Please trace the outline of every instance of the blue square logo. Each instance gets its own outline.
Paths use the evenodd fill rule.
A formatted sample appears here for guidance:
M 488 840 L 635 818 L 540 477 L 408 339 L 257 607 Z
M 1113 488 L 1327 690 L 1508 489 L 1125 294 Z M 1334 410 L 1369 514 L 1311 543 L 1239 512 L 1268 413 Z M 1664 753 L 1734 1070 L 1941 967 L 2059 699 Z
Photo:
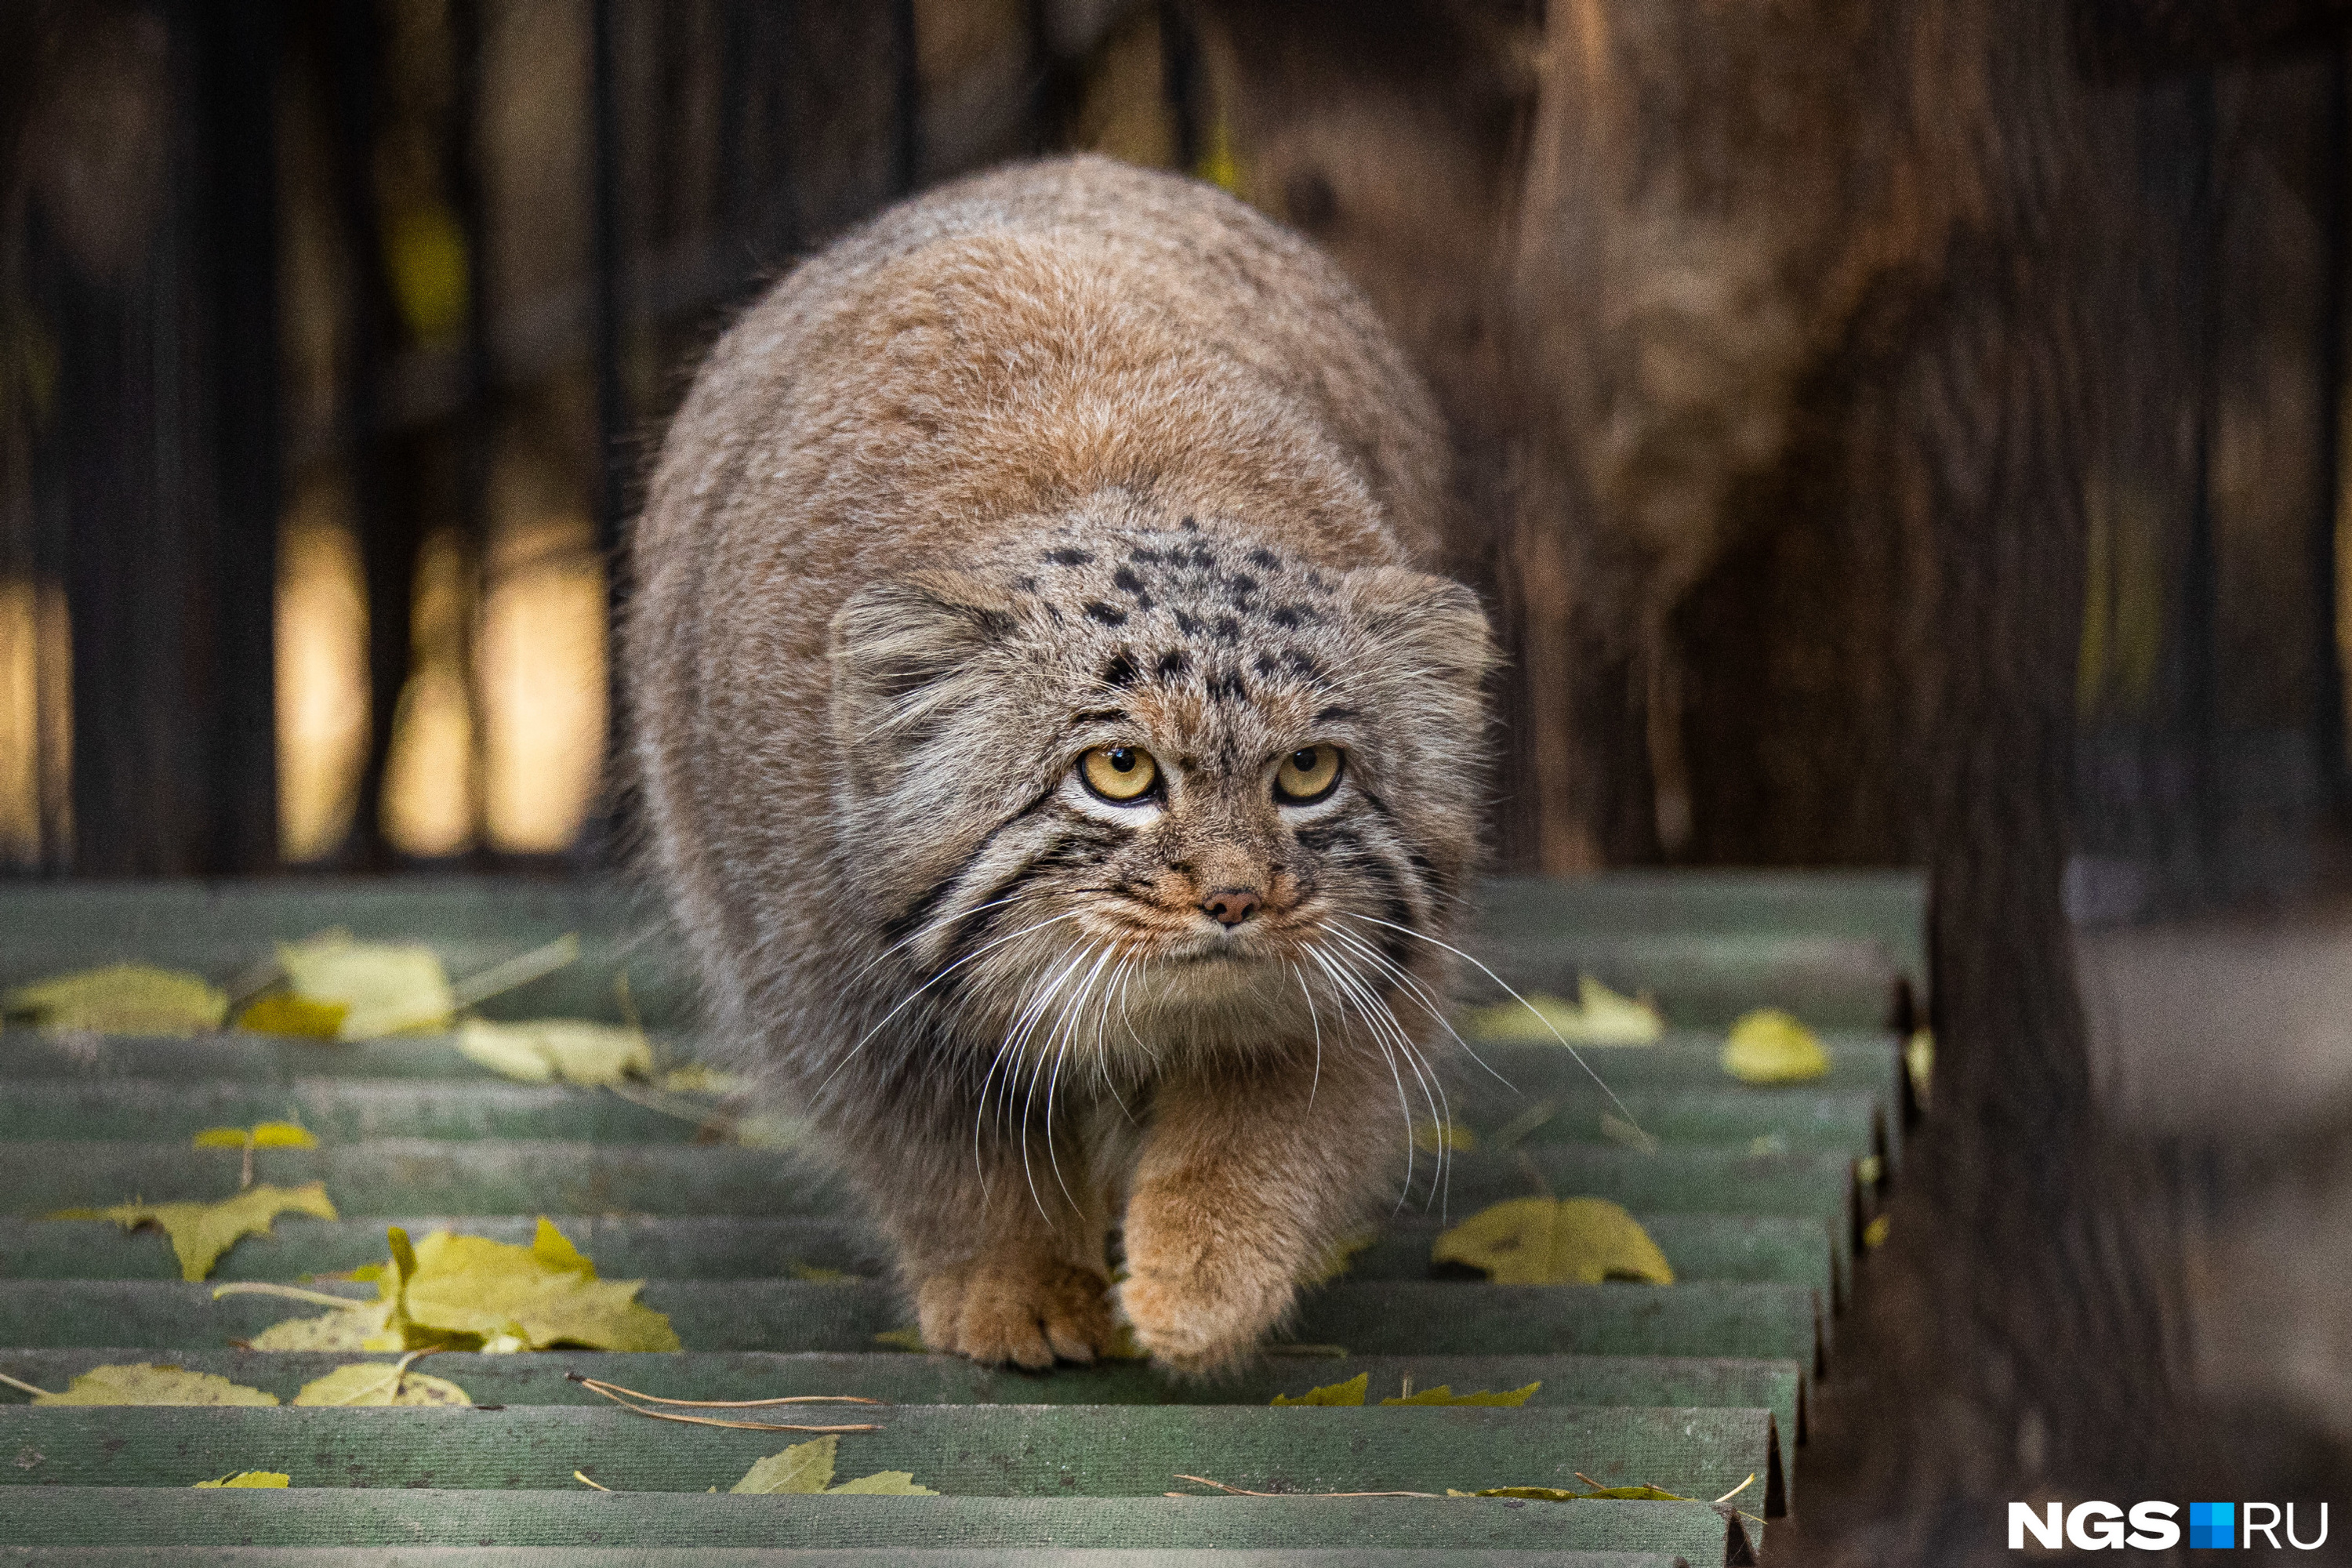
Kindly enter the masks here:
M 2235 1505 L 2231 1502 L 2191 1502 L 2189 1506 L 2189 1546 L 2192 1548 L 2234 1548 L 2237 1543 L 2235 1538 Z

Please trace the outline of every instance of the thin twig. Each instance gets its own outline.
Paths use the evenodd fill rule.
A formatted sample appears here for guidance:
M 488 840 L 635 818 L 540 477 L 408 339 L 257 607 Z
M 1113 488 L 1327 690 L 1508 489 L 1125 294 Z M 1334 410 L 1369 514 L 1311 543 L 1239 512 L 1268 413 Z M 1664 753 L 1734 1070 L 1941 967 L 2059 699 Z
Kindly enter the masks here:
M 635 1389 L 625 1389 L 616 1383 L 606 1383 L 600 1377 L 584 1377 L 579 1373 L 563 1373 L 565 1377 L 601 1394 L 612 1388 L 612 1394 L 622 1394 L 659 1405 L 694 1405 L 697 1411 L 750 1411 L 757 1405 L 877 1405 L 890 1403 L 885 1399 L 867 1399 L 862 1394 L 784 1394 L 779 1399 L 665 1399 L 659 1394 L 642 1394 Z
M 677 1414 L 646 1407 L 621 1396 L 625 1391 L 615 1392 L 617 1385 L 610 1385 L 568 1372 L 566 1377 L 634 1413 L 655 1420 L 745 1430 L 836 1434 L 877 1431 L 881 1428 L 876 1424 L 839 1425 L 783 1424 L 743 1421 Z M 846 1396 L 805 1396 L 814 1400 L 871 1404 L 879 1402 Z M 663 1401 L 688 1405 L 726 1405 L 737 1402 Z M 743 1405 L 770 1405 L 798 1402 L 792 1400 L 739 1402 Z
M 1720 1508 L 1753 1483 L 1757 1477 L 1752 1471 L 1749 1476 L 1738 1486 L 1713 1501 L 1712 1506 Z
M 365 1310 L 382 1305 L 381 1299 L 357 1299 L 303 1289 L 297 1287 L 266 1282 L 236 1282 L 216 1287 L 213 1292 L 215 1300 L 232 1295 L 265 1295 L 353 1310 Z
M 452 998 L 457 1008 L 470 1006 L 557 971 L 579 960 L 580 943 L 576 931 L 499 963 L 452 986 Z
M 0 1373 L 0 1384 L 37 1396 L 57 1397 L 49 1392 Z
M 352 1310 L 365 1310 L 383 1305 L 381 1299 L 356 1299 L 302 1289 L 297 1287 L 264 1282 L 237 1282 L 216 1287 L 213 1293 L 215 1300 L 232 1295 L 250 1294 L 272 1296 Z

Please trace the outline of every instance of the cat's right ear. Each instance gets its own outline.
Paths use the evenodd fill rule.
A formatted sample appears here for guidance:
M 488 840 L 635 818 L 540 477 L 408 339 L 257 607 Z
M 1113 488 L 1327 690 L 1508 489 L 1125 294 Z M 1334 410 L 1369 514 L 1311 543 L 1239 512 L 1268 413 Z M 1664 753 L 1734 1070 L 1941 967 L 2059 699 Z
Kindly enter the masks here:
M 933 571 L 874 584 L 855 594 L 832 618 L 827 637 L 832 679 L 830 718 L 835 738 L 863 784 L 882 783 L 911 751 L 935 741 L 961 716 L 972 715 L 986 679 L 978 667 L 984 653 L 1010 640 L 1018 626 L 1010 597 L 985 582 L 955 572 Z

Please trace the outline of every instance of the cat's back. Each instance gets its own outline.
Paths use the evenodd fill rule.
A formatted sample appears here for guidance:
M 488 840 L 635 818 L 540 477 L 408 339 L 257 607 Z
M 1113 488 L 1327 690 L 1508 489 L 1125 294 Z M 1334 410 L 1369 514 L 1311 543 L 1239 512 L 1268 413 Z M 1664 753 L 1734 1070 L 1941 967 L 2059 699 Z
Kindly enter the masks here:
M 671 427 L 638 534 L 639 568 L 660 573 L 676 549 L 748 533 L 822 600 L 925 552 L 955 552 L 1003 523 L 1103 487 L 1189 492 L 1204 509 L 1295 519 L 1299 546 L 1421 557 L 1434 547 L 1446 453 L 1433 405 L 1360 294 L 1314 247 L 1213 186 L 1084 155 L 1015 167 L 955 184 L 894 209 L 800 267 L 751 310 L 716 347 Z

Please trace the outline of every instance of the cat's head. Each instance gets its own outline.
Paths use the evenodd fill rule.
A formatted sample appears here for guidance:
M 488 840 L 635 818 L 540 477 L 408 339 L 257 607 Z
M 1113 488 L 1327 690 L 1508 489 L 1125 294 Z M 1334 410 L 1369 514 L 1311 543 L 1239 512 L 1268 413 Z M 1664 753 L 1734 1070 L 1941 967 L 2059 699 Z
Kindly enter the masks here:
M 872 922 L 894 951 L 887 970 L 993 1033 L 1085 1050 L 1246 1041 L 1316 998 L 1328 1009 L 1359 983 L 1387 992 L 1398 968 L 1428 973 L 1426 942 L 1447 921 L 1473 858 L 1490 740 L 1480 687 L 1496 657 L 1477 600 L 1456 583 L 1392 566 L 1333 570 L 1189 517 L 1171 528 L 1071 524 L 1030 535 L 1017 555 L 917 572 L 862 590 L 833 620 L 831 721 L 843 763 L 840 843 Z

